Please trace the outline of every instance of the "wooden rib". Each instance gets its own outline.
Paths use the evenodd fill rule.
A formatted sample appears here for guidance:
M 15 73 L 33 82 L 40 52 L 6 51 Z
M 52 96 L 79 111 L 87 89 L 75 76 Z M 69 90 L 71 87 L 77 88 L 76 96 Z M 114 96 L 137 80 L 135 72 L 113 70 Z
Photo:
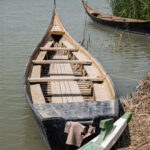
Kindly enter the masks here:
M 44 47 L 40 47 L 41 50 L 46 51 L 79 51 L 77 49 L 73 48 L 68 48 L 56 47 L 58 48 L 54 47 L 49 47 L 51 48 Z
M 104 81 L 104 77 L 65 77 L 61 78 L 55 77 L 48 78 L 50 77 L 44 77 L 42 78 L 28 78 L 28 81 L 32 83 L 41 82 L 45 82 L 60 81 L 78 81 L 82 80 L 91 81 L 96 81 L 94 82 L 98 81 L 96 82 L 100 81 L 98 82 L 102 81 L 100 82 Z
M 68 63 L 75 64 L 73 63 L 80 64 L 89 65 L 93 62 L 89 61 L 85 61 L 75 60 L 40 60 L 42 61 L 36 60 L 31 61 L 35 64 L 46 64 L 59 63 Z

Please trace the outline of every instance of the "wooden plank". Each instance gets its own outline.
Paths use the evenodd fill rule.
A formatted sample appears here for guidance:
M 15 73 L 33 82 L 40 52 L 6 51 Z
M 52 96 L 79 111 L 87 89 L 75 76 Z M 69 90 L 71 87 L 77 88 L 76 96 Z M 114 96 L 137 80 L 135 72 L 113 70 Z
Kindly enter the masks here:
M 86 61 L 91 60 L 81 52 L 73 52 L 73 56 L 74 54 L 76 58 L 80 60 L 85 60 Z
M 77 81 L 84 80 L 88 81 L 103 82 L 104 81 L 104 77 L 63 77 L 65 78 L 52 77 L 48 78 L 50 77 L 45 77 L 41 78 L 28 78 L 28 81 L 32 83 L 41 82 L 45 82 L 60 81 Z
M 60 64 L 65 63 L 76 64 L 80 64 L 89 65 L 93 62 L 89 61 L 85 61 L 75 60 L 39 60 L 41 61 L 37 60 L 33 60 L 32 62 L 35 64 L 47 64 L 58 63 L 62 63 Z
M 40 47 L 41 50 L 46 51 L 79 51 L 77 49 L 73 48 L 69 48 L 55 47 L 47 47 L 49 48 L 45 47 Z
M 67 93 L 64 86 L 64 81 L 63 83 L 61 79 L 59 83 L 59 84 L 61 92 L 61 97 L 62 95 L 63 102 L 68 102 L 68 98 L 66 97 Z M 60 66 L 59 65 L 59 64 L 56 64 L 56 66 L 57 72 L 59 76 L 57 77 L 60 79 L 64 77 L 60 75 L 63 74 L 64 74 L 61 70 Z
M 31 94 L 33 103 L 38 104 L 40 104 L 45 103 L 45 99 L 42 92 L 40 84 L 32 84 L 34 85 L 30 85 Z
M 38 60 L 43 60 L 45 57 L 47 52 L 45 51 L 40 51 L 39 54 L 36 59 L 36 60 L 40 61 Z
M 54 41 L 48 41 L 44 46 L 44 48 L 50 48 L 52 46 L 53 42 Z
M 59 35 L 64 35 L 65 33 L 55 18 L 53 25 L 53 26 L 50 32 L 52 33 L 50 34 Z
M 84 66 L 84 68 L 86 71 L 89 77 L 90 76 L 99 76 L 100 74 L 97 68 L 92 64 L 91 66 Z M 73 53 L 77 59 L 79 59 L 81 61 L 91 61 L 87 58 L 89 57 L 87 57 L 83 54 L 80 52 L 73 52 Z
M 60 87 L 62 95 L 62 99 L 63 98 L 67 98 L 65 99 L 63 99 L 63 102 L 66 102 L 66 100 L 67 99 L 67 102 L 73 102 L 84 101 L 84 100 L 82 96 L 79 88 L 77 82 L 73 81 L 62 81 L 60 83 Z M 59 77 L 61 78 L 61 81 L 62 79 L 62 78 L 66 78 L 66 76 L 73 77 L 74 75 L 70 64 L 57 64 L 57 68 L 60 75 Z M 55 58 L 53 59 L 57 59 L 64 58 L 64 56 L 57 55 L 53 57 Z M 65 57 L 67 57 L 66 55 Z
M 53 26 L 50 32 L 51 32 L 52 35 L 64 35 L 65 34 L 64 30 L 63 32 L 59 26 Z
M 58 103 L 63 102 L 63 100 L 61 96 L 61 91 L 59 82 L 54 82 L 56 81 L 52 82 L 51 83 L 51 87 L 52 99 L 52 103 Z M 50 67 L 50 74 L 57 74 L 57 71 L 56 64 L 52 64 Z
M 93 88 L 94 96 L 96 101 L 101 101 L 113 99 L 111 94 L 108 88 L 107 82 L 103 82 L 103 84 L 99 84 L 95 83 L 93 84 Z
M 61 90 L 61 95 L 64 103 L 65 102 L 66 103 L 67 102 L 71 100 L 72 100 L 71 96 L 67 94 L 69 94 L 71 93 L 68 93 L 67 89 L 66 85 L 67 87 L 67 83 L 65 81 L 61 81 L 60 83 L 59 81 L 59 85 Z M 63 67 L 62 69 L 63 65 L 64 64 L 59 64 L 61 63 L 57 64 L 56 63 L 57 72 L 59 76 L 60 79 L 64 77 L 64 74 L 66 77 L 66 72 L 65 74 Z M 55 59 L 59 59 L 63 58 L 67 59 L 67 56 L 61 55 L 55 55 L 54 57 Z
M 68 82 L 70 89 L 71 92 L 73 96 L 73 100 L 77 102 L 83 102 L 84 100 L 81 94 L 81 92 L 77 83 L 78 82 L 73 81 L 69 81 L 71 82 Z M 70 64 L 65 64 L 64 69 L 65 70 L 67 71 L 65 72 L 70 72 L 68 73 L 73 74 L 72 68 L 71 68 Z
M 68 96 L 67 99 L 68 97 L 68 102 L 72 102 L 76 101 L 74 97 L 73 99 L 72 92 L 71 91 L 69 82 L 64 81 L 65 88 Z M 68 76 L 69 74 L 69 76 L 73 76 L 73 72 L 67 71 L 66 72 L 65 66 L 69 65 L 67 64 L 60 64 L 62 72 Z
M 41 75 L 41 65 L 34 65 L 32 69 L 31 78 L 34 78 L 42 76 Z

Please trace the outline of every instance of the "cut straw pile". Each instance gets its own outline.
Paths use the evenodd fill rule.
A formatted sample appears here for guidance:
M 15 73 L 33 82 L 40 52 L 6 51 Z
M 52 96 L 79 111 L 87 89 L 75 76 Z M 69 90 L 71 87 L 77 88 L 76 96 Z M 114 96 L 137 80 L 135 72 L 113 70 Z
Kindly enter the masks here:
M 132 112 L 132 119 L 128 127 L 116 144 L 115 149 L 120 150 L 150 150 L 150 72 L 149 72 L 146 77 L 143 78 L 140 82 L 140 83 L 135 92 L 131 93 L 131 95 L 125 98 L 121 98 L 122 110 L 122 115 L 123 113 L 124 112 L 128 112 L 128 111 Z

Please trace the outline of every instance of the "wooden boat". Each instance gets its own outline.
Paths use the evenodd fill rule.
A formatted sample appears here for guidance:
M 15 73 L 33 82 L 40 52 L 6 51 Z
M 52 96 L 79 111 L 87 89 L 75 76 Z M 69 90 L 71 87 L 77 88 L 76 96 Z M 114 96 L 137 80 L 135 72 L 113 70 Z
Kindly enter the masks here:
M 54 7 L 53 16 L 51 22 L 45 35 L 32 54 L 26 67 L 25 74 L 25 91 L 28 102 L 34 114 L 42 135 L 47 145 L 53 149 L 68 149 L 68 145 L 65 145 L 66 138 L 66 134 L 64 134 L 64 128 L 66 121 L 79 121 L 79 122 L 87 125 L 92 122 L 94 124 L 99 123 L 99 119 L 110 117 L 114 117 L 118 115 L 118 103 L 111 80 L 110 79 L 101 66 L 86 50 L 73 40 L 69 34 L 64 28 L 60 21 L 55 8 Z
M 84 0 L 82 0 L 82 2 L 86 12 L 92 20 L 102 25 L 103 25 L 114 28 L 123 30 L 132 32 L 142 34 L 150 35 L 150 20 L 146 21 L 144 20 L 140 20 L 124 18 L 110 15 L 102 13 L 103 12 L 99 12 L 89 7 Z
M 132 117 L 132 116 L 131 112 L 128 112 L 126 113 L 120 117 L 116 122 L 115 120 L 115 123 L 113 118 L 102 120 L 100 124 L 101 129 L 102 129 L 100 134 L 89 142 L 77 150 L 94 150 L 92 149 L 97 150 L 110 150 L 112 147 L 116 142 L 122 134 L 126 128 L 128 124 Z

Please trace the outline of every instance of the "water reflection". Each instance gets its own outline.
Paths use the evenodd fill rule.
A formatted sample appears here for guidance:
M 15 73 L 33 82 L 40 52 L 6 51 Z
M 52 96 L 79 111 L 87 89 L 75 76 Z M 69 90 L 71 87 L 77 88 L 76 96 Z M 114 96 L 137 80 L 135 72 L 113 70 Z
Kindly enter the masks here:
M 120 96 L 123 96 L 129 93 L 133 90 L 134 90 L 139 81 L 147 72 L 150 68 L 150 46 L 149 39 L 150 41 L 150 36 L 147 36 L 130 33 L 117 30 L 105 27 L 98 24 L 92 21 L 88 18 L 87 23 L 87 28 L 86 38 L 87 40 L 90 34 L 90 43 L 91 47 L 89 49 L 90 53 L 103 65 L 107 73 L 112 77 L 113 81 L 115 84 L 116 89 Z

